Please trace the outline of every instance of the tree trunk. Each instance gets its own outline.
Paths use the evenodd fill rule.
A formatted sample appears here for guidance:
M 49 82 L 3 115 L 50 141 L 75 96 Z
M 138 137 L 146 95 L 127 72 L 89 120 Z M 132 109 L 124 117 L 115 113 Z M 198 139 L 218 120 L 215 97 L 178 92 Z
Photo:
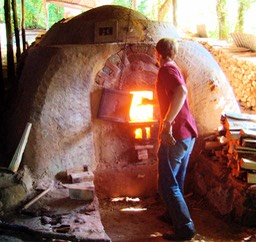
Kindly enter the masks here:
M 219 34 L 219 39 L 222 40 L 227 40 L 228 38 L 227 18 L 226 1 L 226 0 L 217 0 L 216 8 L 218 20 Z
M 158 16 L 158 21 L 165 21 L 165 19 L 170 9 L 172 2 L 172 0 L 165 0 L 163 4 L 158 6 L 161 6 L 159 7 Z
M 137 1 L 136 0 L 132 0 L 132 9 L 136 11 L 137 9 Z
M 176 0 L 172 0 L 173 14 L 173 25 L 176 27 L 178 27 L 178 14 L 177 16 L 178 8 L 178 1 Z
M 19 59 L 21 54 L 20 45 L 19 29 L 18 24 L 17 10 L 16 5 L 16 0 L 12 0 L 12 4 L 13 16 L 14 32 L 15 33 L 16 47 L 16 61 L 18 62 Z
M 2 115 L 2 111 L 4 107 L 5 100 L 4 96 L 5 98 L 5 86 L 3 74 L 3 69 L 2 58 L 1 43 L 1 34 L 0 37 L 0 111 Z
M 5 14 L 6 32 L 7 50 L 7 72 L 9 85 L 12 85 L 13 80 L 14 82 L 15 72 L 14 61 L 13 46 L 13 42 L 12 37 L 13 37 L 12 33 L 11 18 L 11 7 L 10 0 L 5 0 L 4 6 Z
M 43 0 L 43 6 L 45 11 L 46 21 L 46 30 L 50 29 L 49 28 L 49 16 L 47 6 L 46 0 Z
M 240 2 L 239 0 L 238 16 L 237 22 L 235 30 L 235 32 L 238 32 L 243 33 L 244 31 L 244 16 L 246 12 L 247 11 L 248 11 L 251 5 L 252 1 L 248 0 L 249 1 L 245 0 L 241 0 Z
M 5 100 L 5 86 L 3 74 L 2 56 L 1 47 L 1 34 L 0 37 L 0 154 L 2 154 L 2 156 L 0 159 L 4 157 L 5 157 L 6 145 L 6 131 L 5 110 L 6 105 Z M 3 166 L 3 164 L 0 165 Z
M 5 87 L 4 82 L 3 72 L 2 57 L 2 53 L 1 48 L 2 50 L 1 43 L 1 33 L 0 36 L 0 89 L 1 103 L 2 106 L 2 100 L 4 96 L 4 85 Z

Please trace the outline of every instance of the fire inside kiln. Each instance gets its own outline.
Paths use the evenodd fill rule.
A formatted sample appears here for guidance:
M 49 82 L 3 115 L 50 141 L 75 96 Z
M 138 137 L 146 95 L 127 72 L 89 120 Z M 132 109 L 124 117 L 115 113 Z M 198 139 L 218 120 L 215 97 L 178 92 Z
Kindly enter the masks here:
M 114 89 L 104 89 L 103 92 L 99 109 L 98 116 L 100 118 L 111 121 L 124 123 L 128 123 L 134 140 L 135 148 L 138 153 L 138 159 L 143 160 L 148 159 L 148 149 L 153 149 L 154 130 L 155 127 L 157 127 L 158 121 L 154 119 L 154 108 L 153 104 L 144 104 L 142 99 L 152 100 L 153 102 L 154 96 L 153 91 L 134 91 L 126 92 Z
M 132 91 L 129 93 L 133 94 L 132 102 L 130 108 L 130 119 L 129 123 L 132 124 L 134 123 L 136 127 L 136 125 L 141 126 L 141 124 L 144 124 L 144 127 L 137 127 L 135 129 L 134 133 L 135 135 L 135 139 L 150 139 L 151 137 L 151 128 L 149 124 L 153 122 L 157 122 L 152 118 L 154 117 L 153 113 L 154 109 L 152 104 L 143 105 L 143 99 L 146 98 L 150 100 L 153 100 L 153 92 L 151 91 Z

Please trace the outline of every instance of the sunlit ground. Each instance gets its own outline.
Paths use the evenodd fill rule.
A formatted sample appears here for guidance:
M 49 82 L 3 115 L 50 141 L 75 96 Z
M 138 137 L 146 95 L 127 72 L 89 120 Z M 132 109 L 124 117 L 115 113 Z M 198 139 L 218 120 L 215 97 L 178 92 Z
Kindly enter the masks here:
M 156 197 L 146 198 L 140 198 L 120 197 L 112 199 L 100 200 L 100 211 L 102 222 L 106 232 L 113 242 L 162 242 L 166 241 L 162 238 L 162 234 L 173 229 L 171 226 L 159 220 L 157 216 L 161 215 L 165 211 L 165 207 L 157 195 Z M 255 228 L 250 229 L 241 227 L 226 218 L 219 216 L 211 211 L 206 202 L 201 197 L 200 199 L 193 194 L 189 194 L 186 198 L 187 203 L 190 209 L 192 218 L 193 218 L 197 232 L 195 237 L 191 241 L 204 242 L 222 242 L 255 241 L 256 232 Z

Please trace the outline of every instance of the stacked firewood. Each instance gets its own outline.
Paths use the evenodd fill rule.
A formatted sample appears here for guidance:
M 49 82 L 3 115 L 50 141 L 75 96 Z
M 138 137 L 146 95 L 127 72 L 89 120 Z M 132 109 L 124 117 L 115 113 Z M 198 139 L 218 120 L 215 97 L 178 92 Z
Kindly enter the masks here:
M 207 41 L 199 41 L 212 55 L 216 61 L 221 67 L 234 91 L 234 93 L 238 101 L 246 108 L 256 110 L 256 96 L 252 94 L 256 93 L 256 63 L 255 58 L 256 54 L 248 49 L 234 46 L 230 44 L 217 42 L 219 43 Z
M 256 115 L 252 114 L 238 113 L 228 113 L 228 112 L 221 115 L 220 121 L 221 125 L 218 129 L 217 135 L 205 138 L 205 150 L 213 152 L 218 157 L 226 157 L 227 165 L 230 169 L 232 175 L 250 184 L 256 184 Z

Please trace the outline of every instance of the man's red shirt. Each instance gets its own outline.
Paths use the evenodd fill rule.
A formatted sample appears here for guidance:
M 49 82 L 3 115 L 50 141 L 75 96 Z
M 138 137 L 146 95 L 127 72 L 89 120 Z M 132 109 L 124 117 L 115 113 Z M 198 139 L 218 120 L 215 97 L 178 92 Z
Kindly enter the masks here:
M 175 89 L 180 85 L 186 85 L 186 84 L 178 68 L 172 63 L 169 62 L 160 67 L 157 78 L 156 87 L 156 91 L 160 108 L 161 118 L 162 119 L 164 118 L 171 102 Z M 177 140 L 180 140 L 192 137 L 197 137 L 198 133 L 196 125 L 193 117 L 190 111 L 187 97 L 180 111 L 176 117 L 172 126 L 173 137 Z

